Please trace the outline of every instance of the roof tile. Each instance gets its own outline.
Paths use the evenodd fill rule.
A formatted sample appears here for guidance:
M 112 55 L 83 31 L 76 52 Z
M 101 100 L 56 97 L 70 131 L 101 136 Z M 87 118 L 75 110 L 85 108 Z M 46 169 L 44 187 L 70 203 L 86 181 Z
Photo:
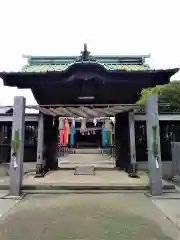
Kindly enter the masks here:
M 68 66 L 69 65 L 51 64 L 38 64 L 36 65 L 25 65 L 21 70 L 21 72 L 48 72 L 57 71 L 61 71 L 65 70 Z M 141 71 L 150 69 L 151 68 L 147 65 L 125 65 L 113 64 L 107 65 L 107 64 L 103 66 L 109 70 L 118 70 L 135 71 Z

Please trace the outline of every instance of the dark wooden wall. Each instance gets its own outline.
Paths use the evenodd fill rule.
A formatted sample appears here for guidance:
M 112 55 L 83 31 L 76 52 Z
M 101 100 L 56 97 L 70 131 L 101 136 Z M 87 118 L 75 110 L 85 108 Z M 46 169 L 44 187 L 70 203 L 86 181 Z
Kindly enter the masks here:
M 168 161 L 172 160 L 171 146 L 171 142 L 174 141 L 180 142 L 180 122 L 178 121 L 160 121 L 160 137 L 161 149 L 161 153 L 162 161 Z M 136 152 L 136 157 L 137 161 L 147 161 L 148 159 L 147 150 L 147 146 L 146 127 L 146 122 L 144 121 L 140 121 L 135 123 Z
M 24 162 L 32 162 L 36 161 L 37 147 L 37 122 L 26 122 L 25 125 L 25 137 L 24 156 Z M 10 161 L 11 145 L 11 141 L 12 123 L 10 122 L 0 122 L 0 162 L 8 162 Z

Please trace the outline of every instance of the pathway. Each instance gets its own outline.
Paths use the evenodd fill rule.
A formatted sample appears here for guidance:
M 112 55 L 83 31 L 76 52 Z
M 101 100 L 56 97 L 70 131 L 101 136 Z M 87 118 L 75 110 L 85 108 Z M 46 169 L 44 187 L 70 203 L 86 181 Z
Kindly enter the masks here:
M 78 165 L 85 166 L 93 166 L 96 168 L 111 168 L 111 169 L 115 167 L 115 163 L 113 159 L 112 159 L 107 155 L 103 155 L 99 153 L 95 153 L 91 152 L 93 153 L 82 153 L 70 154 L 59 158 L 59 167 L 62 168 L 74 168 Z
M 19 204 L 19 200 L 7 199 L 4 198 L 8 195 L 8 191 L 0 191 L 0 219 L 4 219 L 7 215 L 13 208 L 14 207 L 15 207 L 18 202 Z
M 118 240 L 122 239 L 131 240 L 178 240 L 180 236 L 180 232 L 173 223 L 170 222 L 165 216 L 162 211 L 158 209 L 151 199 L 147 197 L 143 194 L 133 193 L 126 194 L 122 193 L 116 194 L 51 194 L 29 195 L 13 208 L 5 219 L 2 219 L 0 226 L 0 240 L 30 240 L 34 239 L 43 240 L 50 240 L 60 239 L 64 240 L 68 239 L 95 240 L 110 240 Z

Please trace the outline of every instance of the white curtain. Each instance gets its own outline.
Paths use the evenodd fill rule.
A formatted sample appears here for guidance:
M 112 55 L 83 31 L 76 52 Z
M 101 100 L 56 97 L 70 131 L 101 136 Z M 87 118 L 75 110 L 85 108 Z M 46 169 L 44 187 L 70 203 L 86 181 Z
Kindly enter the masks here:
M 60 118 L 59 119 L 59 129 L 64 129 L 64 125 L 65 125 L 64 119 Z
M 87 129 L 86 124 L 86 119 L 82 119 L 81 124 L 80 132 L 82 133 L 86 132 Z

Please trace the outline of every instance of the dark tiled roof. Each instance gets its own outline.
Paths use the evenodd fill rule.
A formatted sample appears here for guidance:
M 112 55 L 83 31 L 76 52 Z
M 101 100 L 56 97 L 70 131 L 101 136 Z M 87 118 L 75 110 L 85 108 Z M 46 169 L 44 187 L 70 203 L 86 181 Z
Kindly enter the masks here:
M 21 69 L 21 72 L 46 72 L 63 71 L 67 69 L 74 64 L 98 64 L 111 71 L 115 70 L 138 71 L 145 70 L 149 70 L 150 68 L 149 66 L 145 64 L 145 59 L 151 57 L 148 55 L 119 55 L 121 56 L 115 55 L 99 55 L 91 56 L 89 51 L 87 49 L 87 44 L 84 44 L 84 51 L 82 51 L 80 56 L 25 56 L 28 60 L 28 64 Z
M 21 70 L 21 72 L 48 72 L 59 71 L 63 71 L 67 69 L 70 65 L 62 64 L 40 64 L 34 65 L 34 64 L 32 65 L 28 65 L 24 66 Z M 147 65 L 131 65 L 113 64 L 100 64 L 103 66 L 108 70 L 120 70 L 133 71 L 148 70 L 151 68 Z
M 11 108 L 4 106 L 5 107 L 0 107 L 0 114 L 4 114 L 10 112 L 8 111 L 12 109 Z

